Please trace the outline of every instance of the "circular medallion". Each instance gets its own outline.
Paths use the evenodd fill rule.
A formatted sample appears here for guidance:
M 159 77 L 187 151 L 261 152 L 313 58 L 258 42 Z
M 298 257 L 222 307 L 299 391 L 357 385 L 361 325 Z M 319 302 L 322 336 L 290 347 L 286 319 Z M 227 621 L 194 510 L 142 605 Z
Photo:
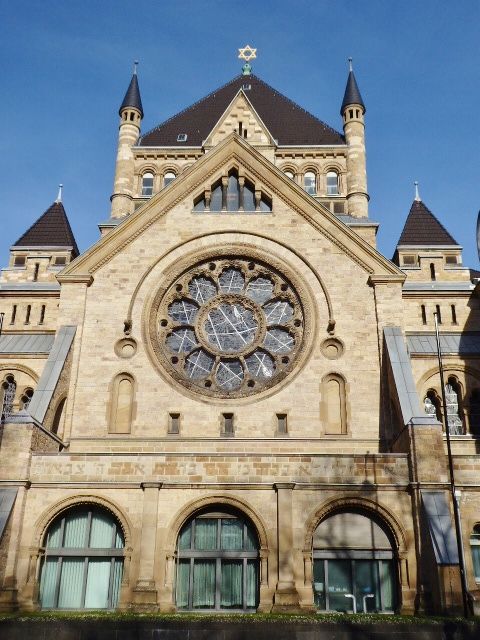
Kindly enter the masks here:
M 304 315 L 302 303 L 296 290 L 283 273 L 263 263 L 239 257 L 223 257 L 204 261 L 185 271 L 156 296 L 152 311 L 156 320 L 150 324 L 150 336 L 155 354 L 163 366 L 176 380 L 189 389 L 204 395 L 231 398 L 254 394 L 278 383 L 293 368 L 302 345 L 304 336 Z

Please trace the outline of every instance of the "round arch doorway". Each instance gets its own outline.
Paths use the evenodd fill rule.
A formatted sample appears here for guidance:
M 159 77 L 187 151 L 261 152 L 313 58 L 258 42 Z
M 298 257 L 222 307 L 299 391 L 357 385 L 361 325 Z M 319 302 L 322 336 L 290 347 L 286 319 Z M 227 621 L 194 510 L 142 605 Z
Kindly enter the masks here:
M 397 564 L 395 560 L 394 548 L 387 532 L 380 524 L 361 512 L 345 511 L 333 515 L 322 521 L 314 532 L 313 541 L 313 584 L 315 605 L 323 611 L 354 613 L 365 613 L 370 612 L 393 613 L 397 607 Z
M 176 562 L 176 581 L 175 594 L 177 610 L 208 611 L 255 611 L 258 606 L 259 594 L 259 544 L 255 529 L 249 520 L 241 514 L 222 506 L 221 510 L 212 509 L 201 512 L 186 522 L 180 531 L 177 543 Z

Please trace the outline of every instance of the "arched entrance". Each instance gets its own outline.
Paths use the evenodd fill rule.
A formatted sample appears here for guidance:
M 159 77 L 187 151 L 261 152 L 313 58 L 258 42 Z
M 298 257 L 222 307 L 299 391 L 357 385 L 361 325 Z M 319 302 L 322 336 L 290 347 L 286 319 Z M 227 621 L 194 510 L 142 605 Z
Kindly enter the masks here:
M 177 608 L 182 610 L 209 611 L 221 610 L 236 611 L 253 611 L 258 607 L 259 587 L 259 547 L 258 538 L 253 526 L 245 516 L 222 505 L 221 510 L 211 509 L 198 513 L 185 524 L 180 531 L 177 543 L 176 557 L 176 582 L 175 595 Z
M 361 512 L 352 510 L 339 512 L 323 520 L 316 529 L 313 536 L 313 583 L 315 604 L 321 611 L 360 612 L 394 612 L 397 602 L 397 569 L 394 557 L 394 548 L 386 529 L 378 522 Z
M 40 574 L 40 604 L 43 609 L 111 609 L 117 606 L 123 571 L 124 537 L 120 525 L 109 511 L 94 505 L 81 505 L 62 512 L 49 526 L 44 538 L 44 553 Z

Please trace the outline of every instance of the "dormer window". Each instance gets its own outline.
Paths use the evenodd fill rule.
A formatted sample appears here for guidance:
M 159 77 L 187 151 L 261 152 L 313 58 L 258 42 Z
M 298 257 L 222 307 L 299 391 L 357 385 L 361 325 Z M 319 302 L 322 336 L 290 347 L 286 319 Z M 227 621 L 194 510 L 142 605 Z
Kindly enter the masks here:
M 247 91 L 251 90 L 251 84 L 249 83 L 244 83 L 242 86 L 242 90 Z
M 312 171 L 307 171 L 304 175 L 304 188 L 307 193 L 311 195 L 316 195 L 316 174 Z
M 170 171 L 165 173 L 163 181 L 163 186 L 165 187 L 172 182 L 176 178 L 176 174 L 173 172 Z
M 186 133 L 181 133 L 177 135 L 177 142 L 186 142 L 188 137 Z
M 337 172 L 333 171 L 329 171 L 327 174 L 327 195 L 339 195 L 339 183 L 338 176 Z
M 142 190 L 141 195 L 144 197 L 148 197 L 152 196 L 153 192 L 153 183 L 154 177 L 152 173 L 148 172 L 143 174 L 142 181 Z

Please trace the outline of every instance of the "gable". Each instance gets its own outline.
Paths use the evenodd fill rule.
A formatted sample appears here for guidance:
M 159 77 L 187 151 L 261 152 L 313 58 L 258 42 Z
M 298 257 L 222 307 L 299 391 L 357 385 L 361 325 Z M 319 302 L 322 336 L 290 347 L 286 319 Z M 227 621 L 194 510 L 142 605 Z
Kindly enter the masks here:
M 205 140 L 204 147 L 212 147 L 217 145 L 231 133 L 235 132 L 241 137 L 248 140 L 249 144 L 256 146 L 274 145 L 275 141 L 248 99 L 243 90 L 240 90 L 225 112 Z
M 274 210 L 276 197 L 286 203 L 291 211 L 323 236 L 341 252 L 360 265 L 367 274 L 387 275 L 404 279 L 404 275 L 399 269 L 328 210 L 287 177 L 261 154 L 236 134 L 232 133 L 221 143 L 131 215 L 67 267 L 58 278 L 60 282 L 73 279 L 90 277 L 104 264 L 140 235 L 148 232 L 150 227 L 168 214 L 180 202 L 191 199 L 192 215 L 201 215 L 193 212 L 193 203 L 210 185 L 227 176 L 230 169 L 235 168 L 244 175 L 258 190 L 271 196 Z M 188 239 L 195 237 L 195 225 L 193 221 Z M 258 219 L 258 232 L 263 233 L 264 223 Z M 238 228 L 239 222 L 233 222 L 230 215 L 229 222 Z

